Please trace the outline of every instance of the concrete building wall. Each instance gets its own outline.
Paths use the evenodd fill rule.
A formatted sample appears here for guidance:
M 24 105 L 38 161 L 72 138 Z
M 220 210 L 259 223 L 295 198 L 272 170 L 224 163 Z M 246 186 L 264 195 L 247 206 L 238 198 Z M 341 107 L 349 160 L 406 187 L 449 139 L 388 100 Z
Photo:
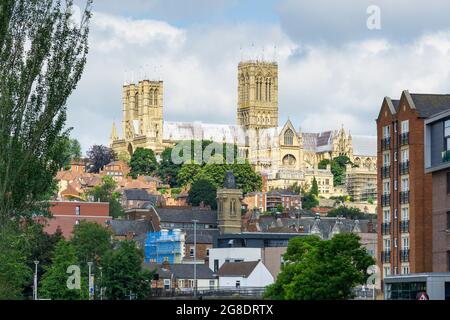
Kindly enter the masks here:
M 231 262 L 238 260 L 243 261 L 255 261 L 262 260 L 262 248 L 242 248 L 232 247 L 230 248 L 214 248 L 210 249 L 209 254 L 209 268 L 214 271 L 214 261 L 218 259 L 218 268 L 220 268 L 225 261 L 228 260 Z
M 265 247 L 267 248 L 262 248 L 262 261 L 267 268 L 270 272 L 276 281 L 277 277 L 281 270 L 282 255 L 286 252 L 287 248 L 288 247 Z

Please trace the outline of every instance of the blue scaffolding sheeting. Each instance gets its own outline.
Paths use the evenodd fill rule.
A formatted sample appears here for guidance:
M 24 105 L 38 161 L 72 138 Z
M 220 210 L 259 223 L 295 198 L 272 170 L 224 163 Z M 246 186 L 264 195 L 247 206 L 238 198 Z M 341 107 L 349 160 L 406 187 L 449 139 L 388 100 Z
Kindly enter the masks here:
M 182 248 L 182 239 L 183 235 L 181 230 L 163 230 L 156 232 L 148 232 L 145 244 L 145 262 L 152 262 L 161 263 L 167 261 L 172 264 L 177 262 L 177 257 L 181 257 L 183 255 Z

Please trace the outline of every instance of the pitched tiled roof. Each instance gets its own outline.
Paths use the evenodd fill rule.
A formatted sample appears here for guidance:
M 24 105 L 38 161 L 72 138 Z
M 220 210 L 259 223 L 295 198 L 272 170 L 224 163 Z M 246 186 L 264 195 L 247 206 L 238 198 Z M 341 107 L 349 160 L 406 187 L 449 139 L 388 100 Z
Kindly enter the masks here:
M 194 279 L 194 264 L 173 264 L 169 266 L 175 278 L 180 279 Z M 214 273 L 209 267 L 204 264 L 197 264 L 196 269 L 196 273 L 197 279 L 215 279 Z
M 198 243 L 208 244 L 213 243 L 213 237 L 219 233 L 219 232 L 220 231 L 211 229 L 212 230 L 197 230 L 197 234 L 196 241 Z M 186 237 L 185 242 L 189 244 L 195 243 L 194 242 L 194 234 L 193 230 L 188 229 L 187 231 L 186 229 Z
M 450 94 L 410 94 L 415 106 L 421 117 L 429 117 L 440 112 L 450 109 Z
M 247 261 L 245 262 L 225 262 L 218 271 L 218 275 L 221 276 L 235 276 L 240 277 L 238 276 L 248 277 L 253 271 L 260 261 Z
M 131 232 L 132 232 L 136 235 L 145 234 L 154 230 L 151 225 L 148 221 L 144 220 L 111 220 L 111 227 L 114 234 L 118 236 L 124 236 Z
M 186 223 L 191 223 L 195 219 L 199 221 L 199 223 L 212 224 L 217 224 L 217 211 L 209 210 L 201 210 L 190 208 L 183 209 L 161 208 L 156 209 L 159 216 L 161 222 Z
M 124 195 L 127 200 L 134 200 L 149 201 L 151 200 L 150 196 L 146 190 L 140 189 L 127 189 L 123 190 Z

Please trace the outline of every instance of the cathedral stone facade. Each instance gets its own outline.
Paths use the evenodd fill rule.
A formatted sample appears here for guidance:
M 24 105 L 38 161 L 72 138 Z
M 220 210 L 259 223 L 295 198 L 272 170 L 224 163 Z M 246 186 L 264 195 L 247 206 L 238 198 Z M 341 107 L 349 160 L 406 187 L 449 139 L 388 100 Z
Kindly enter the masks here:
M 222 143 L 232 143 L 237 145 L 241 156 L 245 158 L 254 166 L 255 170 L 267 176 L 268 186 L 272 188 L 280 187 L 284 188 L 296 183 L 305 184 L 305 174 L 315 168 L 322 159 L 330 159 L 343 155 L 347 156 L 358 165 L 376 173 L 376 137 L 362 136 L 353 136 L 342 127 L 337 130 L 315 133 L 307 133 L 295 128 L 291 121 L 287 120 L 283 126 L 279 126 L 278 85 L 278 66 L 275 62 L 255 61 L 245 61 L 238 64 L 237 113 L 237 125 L 173 122 L 163 120 L 163 82 L 144 80 L 137 84 L 125 84 L 123 88 L 123 107 L 122 138 L 118 136 L 117 129 L 113 123 L 110 143 L 113 150 L 123 159 L 128 158 L 137 147 L 151 148 L 158 155 L 166 148 L 184 140 L 210 140 Z M 329 170 L 324 170 L 323 174 L 329 176 Z

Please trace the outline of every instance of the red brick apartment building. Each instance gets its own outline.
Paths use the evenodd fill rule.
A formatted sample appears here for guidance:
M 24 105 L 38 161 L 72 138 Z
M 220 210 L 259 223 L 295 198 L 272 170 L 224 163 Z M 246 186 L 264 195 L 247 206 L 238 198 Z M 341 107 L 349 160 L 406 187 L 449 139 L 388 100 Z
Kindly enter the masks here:
M 50 219 L 46 219 L 40 222 L 46 225 L 44 229 L 47 233 L 52 234 L 56 231 L 59 226 L 65 238 L 71 238 L 74 226 L 83 220 L 96 222 L 105 226 L 109 226 L 112 218 L 109 214 L 109 203 L 97 202 L 60 201 L 51 202 L 50 211 L 54 217 Z
M 422 94 L 411 94 L 407 91 L 403 91 L 399 100 L 393 100 L 388 97 L 384 98 L 377 121 L 377 166 L 380 170 L 377 179 L 378 203 L 378 254 L 377 261 L 383 276 L 427 272 L 432 272 L 433 236 L 432 207 L 432 175 L 425 172 L 424 155 L 424 122 L 429 116 L 450 109 L 450 95 Z

